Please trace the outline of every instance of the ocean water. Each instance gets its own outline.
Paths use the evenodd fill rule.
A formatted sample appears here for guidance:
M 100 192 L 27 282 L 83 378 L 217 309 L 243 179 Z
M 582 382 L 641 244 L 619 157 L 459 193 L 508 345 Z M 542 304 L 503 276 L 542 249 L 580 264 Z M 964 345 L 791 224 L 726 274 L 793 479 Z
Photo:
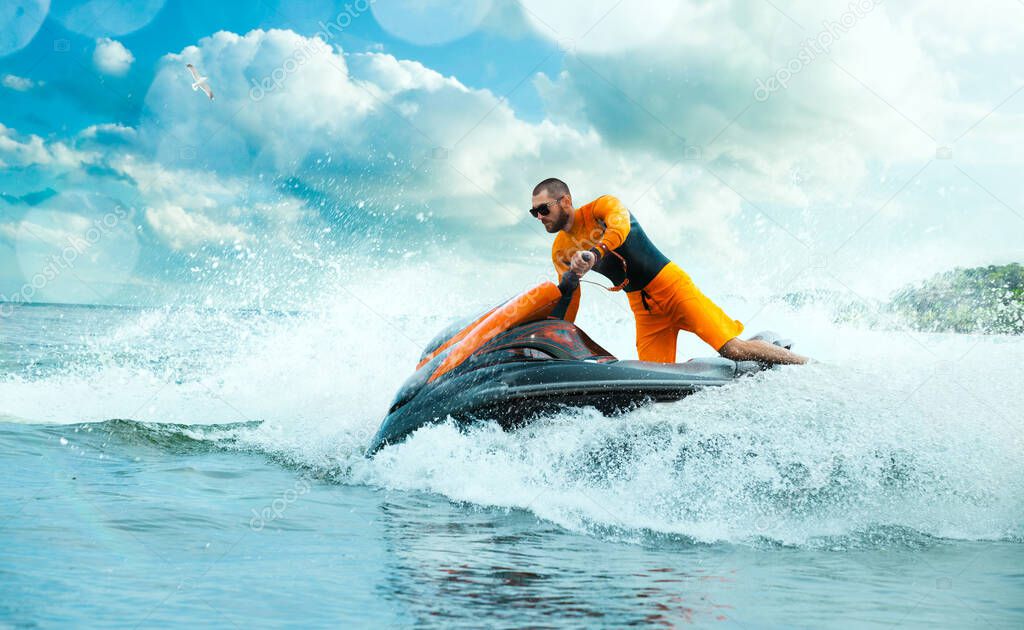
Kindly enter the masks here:
M 421 299 L 396 301 L 367 293 L 292 312 L 16 305 L 0 323 L 0 626 L 220 627 L 314 625 L 516 627 L 662 625 L 765 627 L 1024 627 L 1024 338 L 998 336 L 917 334 L 886 325 L 871 329 L 836 326 L 825 312 L 774 305 L 756 311 L 758 328 L 780 328 L 821 363 L 771 371 L 679 401 L 608 418 L 586 409 L 559 413 L 510 434 L 485 424 L 466 431 L 438 424 L 368 460 L 362 452 L 423 344 L 451 318 L 481 304 L 455 298 L 424 314 Z M 631 358 L 630 313 L 617 304 L 580 325 L 614 353 Z M 686 340 L 683 352 L 702 353 L 699 343 Z

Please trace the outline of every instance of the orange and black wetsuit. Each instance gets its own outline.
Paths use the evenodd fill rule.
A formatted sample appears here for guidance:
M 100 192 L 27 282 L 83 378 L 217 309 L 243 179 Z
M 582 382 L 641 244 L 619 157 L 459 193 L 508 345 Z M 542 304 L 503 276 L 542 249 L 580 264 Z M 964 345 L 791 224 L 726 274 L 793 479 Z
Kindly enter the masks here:
M 656 248 L 631 213 L 614 196 L 607 195 L 576 209 L 571 231 L 559 231 L 552 246 L 552 259 L 559 278 L 568 269 L 573 255 L 578 251 L 592 251 L 599 258 L 593 269 L 626 291 L 636 322 L 636 342 L 639 359 L 648 361 L 675 362 L 678 330 L 686 330 L 694 333 L 717 350 L 742 332 L 743 324 L 731 318 L 695 286 L 689 276 Z M 578 311 L 581 293 L 577 288 L 566 314 L 567 321 L 574 321 Z

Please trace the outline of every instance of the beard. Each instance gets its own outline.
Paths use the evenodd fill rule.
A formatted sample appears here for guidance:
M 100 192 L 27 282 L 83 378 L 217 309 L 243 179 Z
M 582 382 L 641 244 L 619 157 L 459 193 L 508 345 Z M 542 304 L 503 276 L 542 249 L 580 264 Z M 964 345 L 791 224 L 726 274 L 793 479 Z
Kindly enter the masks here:
M 549 223 L 545 224 L 545 227 L 548 233 L 555 233 L 563 229 L 568 222 L 568 213 L 565 212 L 561 212 L 559 218 Z

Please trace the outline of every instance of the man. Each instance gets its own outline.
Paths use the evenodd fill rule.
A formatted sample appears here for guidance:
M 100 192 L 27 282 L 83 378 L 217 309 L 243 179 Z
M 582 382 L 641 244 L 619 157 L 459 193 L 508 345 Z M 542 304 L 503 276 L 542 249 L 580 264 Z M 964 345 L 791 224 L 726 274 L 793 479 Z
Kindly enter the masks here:
M 618 288 L 625 291 L 636 320 L 636 345 L 640 360 L 669 363 L 675 362 L 678 331 L 684 330 L 694 333 L 725 357 L 736 361 L 753 360 L 774 364 L 804 364 L 807 359 L 781 347 L 758 340 L 739 339 L 744 324 L 731 318 L 696 287 L 688 275 L 654 246 L 630 212 L 614 196 L 606 195 L 575 209 L 568 186 L 560 179 L 550 178 L 539 183 L 533 191 L 531 214 L 542 222 L 547 232 L 557 234 L 552 247 L 552 259 L 559 277 L 570 268 L 581 276 L 592 269 L 605 276 Z M 581 293 L 577 288 L 566 314 L 567 321 L 574 321 L 578 311 Z

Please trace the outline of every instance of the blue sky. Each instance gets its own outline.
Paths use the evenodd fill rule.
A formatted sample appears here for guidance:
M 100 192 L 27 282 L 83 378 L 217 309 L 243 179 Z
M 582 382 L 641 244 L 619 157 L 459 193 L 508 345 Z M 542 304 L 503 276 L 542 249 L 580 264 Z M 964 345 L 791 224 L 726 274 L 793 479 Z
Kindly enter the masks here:
M 4 93 L 6 125 L 46 137 L 59 131 L 75 130 L 114 120 L 127 125 L 137 124 L 142 104 L 140 98 L 152 81 L 155 64 L 168 52 L 182 49 L 219 30 L 244 33 L 254 29 L 286 28 L 309 37 L 322 30 L 320 23 L 335 20 L 346 4 L 338 2 L 291 3 L 268 0 L 249 2 L 203 2 L 168 0 L 164 2 L 133 3 L 115 2 L 129 14 L 139 13 L 138 21 L 151 17 L 141 28 L 115 38 L 132 52 L 135 60 L 124 76 L 97 76 L 92 59 L 97 37 L 112 34 L 99 23 L 84 29 L 88 35 L 68 29 L 59 17 L 72 6 L 89 3 L 53 2 L 51 14 L 27 46 L 1 59 L 4 73 L 46 82 L 51 89 L 18 93 Z M 544 114 L 538 95 L 527 80 L 520 90 L 511 91 L 532 70 L 556 73 L 561 63 L 556 44 L 534 34 L 525 28 L 504 32 L 475 30 L 454 42 L 420 46 L 394 36 L 382 28 L 371 15 L 357 17 L 332 41 L 347 51 L 386 51 L 402 59 L 415 59 L 445 75 L 457 76 L 466 86 L 490 89 L 501 94 L 512 91 L 509 97 L 519 115 L 536 120 Z M 66 40 L 68 51 L 54 51 Z
M 0 265 L 0 293 L 12 300 L 171 303 L 203 285 L 244 304 L 351 259 L 370 266 L 458 260 L 454 274 L 494 256 L 546 271 L 548 238 L 526 214 L 531 184 L 551 174 L 564 177 L 582 203 L 605 192 L 621 196 L 671 256 L 715 285 L 780 291 L 817 286 L 813 277 L 877 295 L 949 267 L 1019 261 L 1024 227 L 1019 142 L 1024 80 L 1014 25 L 1024 16 L 1024 6 L 1010 2 L 983 8 L 864 2 L 594 2 L 379 0 L 372 2 L 196 2 L 177 0 L 132 2 L 15 0 L 0 9 Z M 192 91 L 184 63 L 193 63 L 210 80 L 216 99 Z

